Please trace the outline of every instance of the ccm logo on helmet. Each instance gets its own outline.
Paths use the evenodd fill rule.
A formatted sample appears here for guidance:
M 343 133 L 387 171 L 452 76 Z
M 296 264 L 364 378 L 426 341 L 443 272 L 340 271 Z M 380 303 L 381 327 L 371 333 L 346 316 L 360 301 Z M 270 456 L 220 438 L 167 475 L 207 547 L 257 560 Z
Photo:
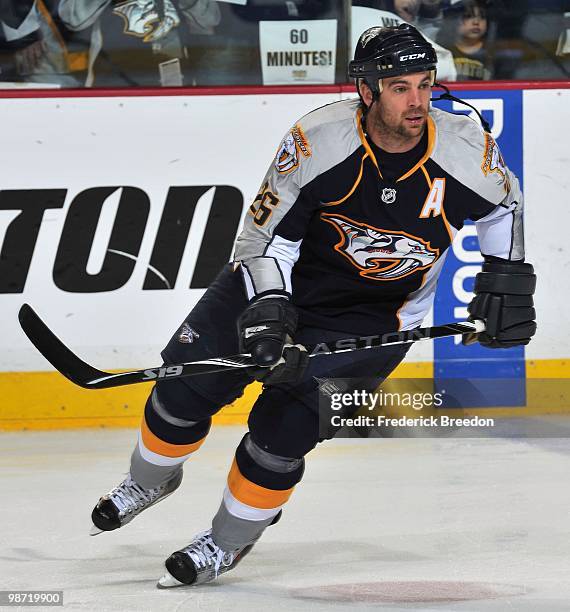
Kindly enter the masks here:
M 425 58 L 426 54 L 424 53 L 416 53 L 418 54 L 413 54 L 401 56 L 400 61 L 405 61 L 409 60 Z

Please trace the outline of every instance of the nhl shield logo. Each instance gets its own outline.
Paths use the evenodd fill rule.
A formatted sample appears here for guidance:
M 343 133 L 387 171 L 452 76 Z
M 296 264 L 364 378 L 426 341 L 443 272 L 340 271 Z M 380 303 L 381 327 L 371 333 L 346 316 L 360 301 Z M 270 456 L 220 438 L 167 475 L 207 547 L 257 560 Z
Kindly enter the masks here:
M 381 199 L 384 203 L 389 204 L 395 202 L 396 198 L 396 189 L 390 188 L 383 188 L 381 196 Z

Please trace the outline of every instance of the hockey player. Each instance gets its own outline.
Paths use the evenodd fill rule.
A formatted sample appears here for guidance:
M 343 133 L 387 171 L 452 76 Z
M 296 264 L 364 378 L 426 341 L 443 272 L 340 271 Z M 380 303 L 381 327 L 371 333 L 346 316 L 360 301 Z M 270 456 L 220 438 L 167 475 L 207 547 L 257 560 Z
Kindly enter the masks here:
M 328 436 L 319 431 L 318 379 L 372 377 L 378 385 L 404 357 L 407 348 L 396 346 L 336 354 L 308 360 L 303 344 L 333 341 L 351 334 L 375 334 L 418 327 L 432 304 L 436 282 L 453 237 L 468 218 L 475 220 L 485 264 L 475 283 L 475 297 L 469 307 L 471 317 L 486 321 L 486 331 L 477 338 L 483 345 L 496 348 L 527 344 L 535 331 L 533 300 L 535 278 L 531 264 L 524 262 L 521 191 L 517 179 L 505 165 L 494 140 L 471 119 L 429 108 L 430 94 L 435 79 L 436 54 L 415 28 L 406 24 L 391 28 L 371 28 L 362 34 L 348 73 L 356 79 L 359 98 L 330 104 L 305 115 L 285 137 L 250 209 L 236 247 L 234 262 L 221 272 L 162 352 L 166 364 L 240 352 L 251 352 L 260 368 L 253 372 L 238 371 L 178 379 L 157 384 L 149 397 L 127 479 L 100 499 L 92 514 L 96 533 L 122 527 L 145 509 L 169 495 L 181 484 L 183 463 L 199 448 L 209 431 L 212 415 L 242 394 L 244 387 L 256 377 L 265 384 L 249 415 L 249 429 L 236 450 L 221 504 L 210 528 L 166 560 L 166 572 L 158 586 L 197 585 L 230 570 L 246 554 L 268 526 L 276 522 L 303 473 L 305 455 Z

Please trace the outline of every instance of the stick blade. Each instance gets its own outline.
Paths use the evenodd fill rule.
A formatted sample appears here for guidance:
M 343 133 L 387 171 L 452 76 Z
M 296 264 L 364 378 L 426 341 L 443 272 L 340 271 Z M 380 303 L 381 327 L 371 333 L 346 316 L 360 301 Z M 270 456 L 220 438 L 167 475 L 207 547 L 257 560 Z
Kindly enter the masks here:
M 37 349 L 51 364 L 57 370 L 72 382 L 84 388 L 90 388 L 88 381 L 106 374 L 84 362 L 60 341 L 29 304 L 23 304 L 19 311 L 18 316 L 21 328 L 32 343 Z

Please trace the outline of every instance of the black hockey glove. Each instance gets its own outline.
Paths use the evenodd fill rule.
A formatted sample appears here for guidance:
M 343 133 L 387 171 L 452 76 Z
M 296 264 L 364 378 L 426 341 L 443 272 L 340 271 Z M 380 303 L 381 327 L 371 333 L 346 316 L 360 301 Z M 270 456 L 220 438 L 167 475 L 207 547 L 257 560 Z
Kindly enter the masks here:
M 241 351 L 251 354 L 256 363 L 260 367 L 251 369 L 250 373 L 253 377 L 267 385 L 299 382 L 308 363 L 308 355 L 305 348 L 301 345 L 292 345 L 292 338 L 297 328 L 298 316 L 295 308 L 286 298 L 262 298 L 251 303 L 244 311 L 238 319 L 238 331 Z
M 475 341 L 489 348 L 507 348 L 520 345 L 527 345 L 536 331 L 535 312 L 533 305 L 533 296 L 536 284 L 536 278 L 532 265 L 528 263 L 512 262 L 488 258 L 483 265 L 481 272 L 476 275 L 474 288 L 475 296 L 468 306 L 469 320 L 483 320 L 486 325 L 485 331 L 478 334 L 467 334 L 464 338 L 464 344 L 470 344 Z

